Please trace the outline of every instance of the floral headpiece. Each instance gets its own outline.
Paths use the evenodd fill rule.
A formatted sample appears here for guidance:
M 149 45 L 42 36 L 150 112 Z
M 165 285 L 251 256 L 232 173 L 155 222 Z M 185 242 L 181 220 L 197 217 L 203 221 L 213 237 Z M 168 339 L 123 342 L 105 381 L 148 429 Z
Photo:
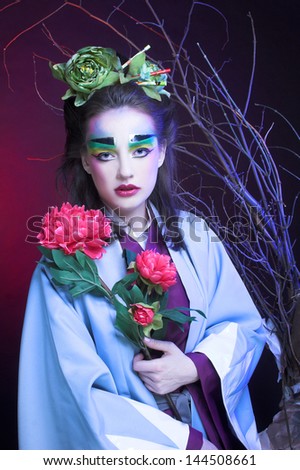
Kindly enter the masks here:
M 161 95 L 165 93 L 169 98 L 170 94 L 164 88 L 167 83 L 167 74 L 171 69 L 161 70 L 157 65 L 147 60 L 145 52 L 151 47 L 149 45 L 122 65 L 120 59 L 117 55 L 114 49 L 92 46 L 86 47 L 81 49 L 76 53 L 65 63 L 53 64 L 49 63 L 54 78 L 61 80 L 67 83 L 70 87 L 62 98 L 64 101 L 70 97 L 75 96 L 75 106 L 81 106 L 89 99 L 96 90 L 118 83 L 122 84 L 133 81 L 140 85 L 146 94 L 152 98 L 161 101 Z

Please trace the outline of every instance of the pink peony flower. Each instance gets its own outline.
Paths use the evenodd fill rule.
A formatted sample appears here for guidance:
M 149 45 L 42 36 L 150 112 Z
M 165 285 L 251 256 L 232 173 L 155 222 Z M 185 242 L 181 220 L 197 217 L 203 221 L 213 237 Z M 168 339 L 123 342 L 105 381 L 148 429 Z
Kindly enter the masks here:
M 37 237 L 41 245 L 50 249 L 62 249 L 65 254 L 73 254 L 78 250 L 83 252 L 92 259 L 100 259 L 105 251 L 104 247 L 109 244 L 104 240 L 109 238 L 111 234 L 111 226 L 109 221 L 100 210 L 85 210 L 84 206 L 71 205 L 69 202 L 63 203 L 60 210 L 56 207 L 52 207 L 48 213 L 44 216 L 43 221 L 42 229 Z
M 137 255 L 136 260 L 136 270 L 140 273 L 141 277 L 149 283 L 160 286 L 163 291 L 167 291 L 169 287 L 176 283 L 176 269 L 175 265 L 171 260 L 171 259 L 168 255 L 160 254 L 152 250 L 147 250 Z
M 131 306 L 132 308 L 128 311 L 132 314 L 134 321 L 143 326 L 146 326 L 152 323 L 155 313 L 153 309 L 154 308 L 143 306 L 145 305 L 140 304 L 136 303 L 138 304 L 132 304 Z

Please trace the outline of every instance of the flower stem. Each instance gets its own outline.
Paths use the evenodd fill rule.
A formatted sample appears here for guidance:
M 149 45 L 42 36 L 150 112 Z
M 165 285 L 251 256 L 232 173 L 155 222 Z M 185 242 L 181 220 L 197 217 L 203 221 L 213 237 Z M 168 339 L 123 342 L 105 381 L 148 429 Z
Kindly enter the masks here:
M 176 420 L 181 421 L 182 421 L 182 419 L 173 401 L 171 396 L 167 393 L 168 394 L 164 394 L 165 397 Z M 152 358 L 149 349 L 148 350 L 147 346 L 143 345 L 142 350 L 142 351 L 144 355 L 147 360 L 151 360 Z
M 102 278 L 99 277 L 99 280 L 101 284 L 101 286 L 106 292 L 108 297 L 111 302 L 113 301 L 113 297 L 114 297 L 111 290 L 102 279 Z
M 170 395 L 171 394 L 165 394 L 166 400 L 167 400 L 171 410 L 172 410 L 173 413 L 176 420 L 181 421 L 182 421 L 182 419 Z

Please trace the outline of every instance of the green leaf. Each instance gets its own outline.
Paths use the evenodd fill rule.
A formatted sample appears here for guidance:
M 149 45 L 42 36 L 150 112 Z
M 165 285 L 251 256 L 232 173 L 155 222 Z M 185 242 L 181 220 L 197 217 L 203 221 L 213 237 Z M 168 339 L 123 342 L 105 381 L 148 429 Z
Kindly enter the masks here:
M 197 312 L 199 314 L 203 317 L 206 318 L 206 315 L 201 310 L 197 309 L 193 309 L 186 307 L 178 307 L 178 310 L 182 310 L 191 311 Z M 193 316 L 192 318 L 194 318 Z
M 150 337 L 151 331 L 154 330 L 159 330 L 163 328 L 163 324 L 162 315 L 160 314 L 155 314 L 152 323 L 144 327 L 143 328 L 144 335 Z
M 98 285 L 100 282 L 99 280 L 90 269 L 88 269 L 80 271 L 80 278 L 85 279 L 83 280 L 88 281 Z
M 92 96 L 93 92 L 87 94 L 79 92 L 75 92 L 76 97 L 74 103 L 75 106 L 78 107 L 85 104 L 88 99 Z M 62 98 L 63 100 L 66 99 L 67 99 L 67 92 Z M 74 96 L 74 94 L 70 95 L 73 96 Z
M 158 330 L 154 330 L 151 336 L 154 339 L 162 340 L 166 337 L 168 322 L 169 321 L 163 318 L 163 326 L 162 328 Z
M 166 90 L 162 89 L 159 91 L 160 96 L 161 95 L 166 95 L 169 99 L 171 95 L 171 93 Z
M 83 279 L 87 281 L 94 282 L 98 282 L 98 277 L 95 272 L 97 269 L 94 263 L 87 257 L 85 258 L 86 268 L 82 270 L 82 264 L 78 262 L 76 258 L 72 255 L 68 255 L 64 254 L 61 250 L 53 250 L 52 253 L 54 261 L 58 267 L 62 270 L 66 270 L 76 274 L 78 280 Z M 83 259 L 81 256 L 81 262 Z
M 122 65 L 119 57 L 118 56 L 114 56 L 116 57 L 114 58 L 112 64 L 115 69 L 119 71 L 122 71 Z M 115 54 L 115 51 L 114 52 Z
M 53 77 L 59 80 L 64 81 L 65 81 L 65 72 L 66 64 L 64 63 L 58 64 L 54 64 L 53 66 L 52 62 L 49 62 L 49 66 L 52 72 Z
M 76 297 L 82 294 L 89 293 L 90 291 L 94 295 L 102 297 L 107 297 L 110 301 L 110 297 L 106 290 L 99 285 L 92 285 L 86 282 L 82 281 L 83 282 L 76 282 L 74 286 L 70 290 L 71 296 Z
M 128 76 L 128 74 L 125 76 L 124 72 L 119 72 L 119 78 L 120 84 L 123 84 L 128 82 L 133 79 L 132 78 L 129 74 Z
M 160 308 L 160 302 L 158 301 L 153 302 L 151 305 L 150 305 L 152 309 L 156 312 L 155 313 L 159 312 Z
M 165 310 L 167 305 L 168 297 L 169 296 L 167 292 L 165 292 L 160 298 L 160 310 Z
M 142 86 L 142 88 L 146 94 L 148 96 L 153 99 L 155 99 L 159 101 L 162 101 L 162 99 L 159 93 L 153 88 L 150 87 L 152 86 Z
M 111 296 L 106 290 L 106 289 L 101 286 L 100 281 L 99 284 L 95 284 L 93 291 L 93 294 L 97 296 L 103 296 L 107 298 L 108 300 L 112 301 L 112 297 Z
M 116 282 L 112 288 L 112 292 L 117 294 L 120 287 L 120 286 L 127 287 L 131 287 L 132 283 L 138 278 L 138 273 L 131 273 L 125 276 L 124 277 L 124 278 L 117 282 Z
M 62 250 L 51 250 L 43 247 L 39 247 L 40 251 L 52 261 L 45 261 L 41 263 L 48 266 L 54 282 L 57 285 L 65 285 L 69 287 L 70 293 L 73 297 L 89 292 L 93 292 L 95 295 L 104 296 L 111 300 L 109 293 L 102 287 L 98 274 L 97 267 L 94 261 L 89 257 L 80 251 L 76 251 L 75 256 L 71 255 L 66 255 Z
M 81 251 L 76 249 L 75 256 L 77 260 L 81 266 L 81 267 L 85 269 L 86 265 L 87 255 L 86 255 Z
M 95 287 L 83 281 L 81 282 L 76 282 L 74 288 L 73 286 L 70 290 L 70 294 L 74 297 L 76 297 L 82 294 L 84 294 L 93 291 Z
M 150 284 L 150 286 L 148 288 L 150 294 L 153 288 L 154 288 L 155 292 L 160 296 L 162 296 L 164 292 L 161 286 L 159 285 Z
M 118 82 L 119 80 L 119 73 L 117 72 L 111 71 L 109 73 L 101 84 L 102 85 L 96 88 L 101 88 L 112 85 Z
M 144 302 L 144 298 L 143 294 L 137 285 L 134 285 L 131 290 L 131 298 L 133 299 L 133 303 L 142 303 Z
M 71 284 L 78 281 L 79 279 L 77 273 L 66 270 L 58 269 L 50 267 L 50 272 L 53 278 L 59 283 L 63 285 L 66 285 Z
M 136 345 L 139 346 L 141 345 L 140 335 L 139 334 L 138 325 L 132 318 L 126 307 L 121 304 L 122 303 L 115 302 L 116 310 L 116 327 L 131 341 Z
M 125 248 L 123 252 L 127 268 L 129 266 L 131 262 L 135 262 L 137 254 L 136 252 L 126 249 Z
M 56 249 L 57 250 L 52 250 L 52 253 L 53 259 L 57 266 L 62 269 L 73 270 L 77 264 L 76 260 L 74 259 L 72 255 L 66 255 L 62 250 Z
M 184 314 L 178 310 L 176 309 L 168 309 L 166 310 L 161 311 L 158 313 L 161 313 L 163 317 L 169 319 L 178 324 L 182 324 L 194 321 L 195 319 L 195 317 L 191 317 Z
M 95 280 L 99 278 L 98 274 L 98 270 L 95 261 L 88 256 L 81 252 L 77 250 L 76 253 L 76 254 L 81 260 L 80 265 L 83 261 L 90 271 L 92 273 Z M 79 262 L 79 259 L 78 260 Z
M 118 283 L 118 286 L 115 285 L 112 290 L 112 292 L 114 295 L 118 295 L 127 305 L 134 303 L 131 296 L 131 291 L 128 291 L 124 285 L 123 286 L 121 282 Z
M 68 98 L 76 96 L 76 92 L 70 88 L 68 89 L 67 89 L 66 93 L 63 95 L 61 99 L 64 100 L 68 99 Z
M 133 76 L 139 75 L 142 67 L 145 62 L 146 56 L 147 55 L 143 52 L 135 56 L 131 61 L 129 65 L 128 73 Z
M 47 248 L 43 246 L 38 246 L 39 251 L 48 259 L 52 261 L 53 261 L 52 250 L 52 249 Z
M 80 269 L 82 268 L 76 269 L 61 269 L 57 269 L 50 266 L 50 272 L 53 277 L 56 281 L 58 283 L 62 285 L 72 285 L 75 283 L 79 283 L 84 282 L 88 285 L 90 285 L 92 289 L 98 289 L 103 295 L 110 296 L 106 292 L 101 285 L 99 278 L 94 279 L 94 274 L 90 271 Z

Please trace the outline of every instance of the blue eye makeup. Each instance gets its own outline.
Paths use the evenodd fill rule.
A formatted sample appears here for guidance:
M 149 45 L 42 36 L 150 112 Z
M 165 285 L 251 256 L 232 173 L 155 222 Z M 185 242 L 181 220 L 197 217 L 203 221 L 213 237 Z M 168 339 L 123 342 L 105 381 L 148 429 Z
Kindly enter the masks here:
M 150 135 L 146 134 L 148 135 L 130 135 L 129 138 L 129 148 L 132 153 L 132 157 L 135 158 L 143 158 L 147 156 L 154 149 L 156 142 L 156 136 L 154 135 Z
M 101 161 L 109 161 L 115 158 L 114 153 L 116 152 L 116 148 L 115 141 L 114 137 L 105 137 L 97 138 L 92 137 L 88 142 L 87 145 L 89 153 L 96 158 Z

